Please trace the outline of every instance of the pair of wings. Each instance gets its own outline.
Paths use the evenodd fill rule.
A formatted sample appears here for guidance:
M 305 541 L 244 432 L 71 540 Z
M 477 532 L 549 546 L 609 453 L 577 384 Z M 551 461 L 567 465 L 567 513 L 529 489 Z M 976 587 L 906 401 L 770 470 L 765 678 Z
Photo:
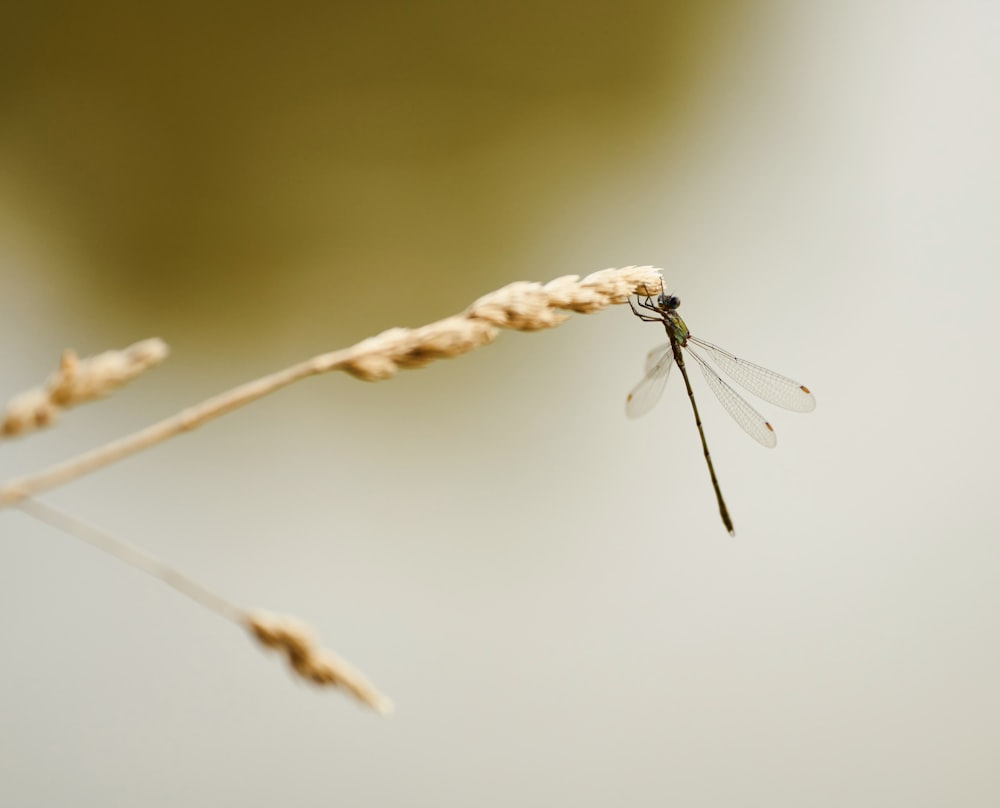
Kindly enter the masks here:
M 762 367 L 743 360 L 712 344 L 688 335 L 687 353 L 697 361 L 709 386 L 725 408 L 741 428 L 765 447 L 771 448 L 776 445 L 776 436 L 771 425 L 724 380 L 692 346 L 696 346 L 707 352 L 722 371 L 742 387 L 765 401 L 793 411 L 808 412 L 815 408 L 815 399 L 806 387 L 795 381 Z M 647 354 L 644 377 L 629 394 L 626 401 L 626 412 L 629 417 L 638 417 L 649 411 L 661 397 L 674 359 L 672 346 L 669 342 L 652 350 Z

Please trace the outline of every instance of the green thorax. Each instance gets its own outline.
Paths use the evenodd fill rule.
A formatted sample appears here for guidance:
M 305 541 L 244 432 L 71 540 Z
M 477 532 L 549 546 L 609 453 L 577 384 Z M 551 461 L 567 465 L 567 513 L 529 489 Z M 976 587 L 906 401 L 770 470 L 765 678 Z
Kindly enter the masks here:
M 665 312 L 668 325 L 668 332 L 672 339 L 676 341 L 682 346 L 686 346 L 689 335 L 689 330 L 682 318 L 675 310 Z

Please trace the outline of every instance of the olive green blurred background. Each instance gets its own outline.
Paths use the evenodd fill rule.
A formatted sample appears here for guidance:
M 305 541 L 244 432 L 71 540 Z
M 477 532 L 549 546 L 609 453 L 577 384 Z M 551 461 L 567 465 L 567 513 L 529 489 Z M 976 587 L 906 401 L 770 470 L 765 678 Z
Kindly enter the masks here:
M 619 307 L 536 334 L 505 334 L 485 349 L 374 385 L 338 374 L 306 381 L 161 446 L 47 494 L 46 499 L 141 546 L 240 604 L 298 615 L 396 700 L 398 713 L 382 721 L 338 694 L 302 687 L 233 628 L 156 582 L 14 511 L 0 513 L 0 805 L 271 805 L 310 801 L 363 805 L 987 806 L 999 802 L 1000 554 L 994 515 L 1000 238 L 1000 10 L 989 3 L 891 0 L 718 2 L 134 5 L 25 4 L 3 8 L 0 46 L 0 399 L 41 381 L 67 346 L 88 354 L 156 335 L 172 345 L 170 360 L 109 400 L 72 411 L 56 429 L 0 445 L 0 480 L 31 472 L 129 432 L 248 379 L 396 326 L 417 326 L 458 311 L 500 285 L 630 264 L 659 264 L 692 332 L 809 385 L 818 410 L 806 417 L 760 406 L 779 434 L 777 450 L 764 451 L 735 427 L 698 377 L 692 379 L 737 538 L 722 529 L 680 378 L 641 422 L 624 418 L 624 398 L 662 334 Z
M 730 3 L 630 2 L 618 5 L 417 3 L 266 5 L 23 4 L 8 10 L 0 64 L 2 207 L 10 239 L 57 269 L 89 305 L 167 327 L 202 328 L 264 340 L 295 316 L 298 328 L 326 335 L 370 321 L 364 296 L 379 295 L 382 309 L 396 319 L 429 304 L 454 308 L 486 289 L 524 274 L 523 255 L 547 235 L 574 198 L 655 151 L 672 161 L 701 97 L 710 91 L 736 30 L 766 21 L 766 8 Z M 666 122 L 669 138 L 650 129 Z

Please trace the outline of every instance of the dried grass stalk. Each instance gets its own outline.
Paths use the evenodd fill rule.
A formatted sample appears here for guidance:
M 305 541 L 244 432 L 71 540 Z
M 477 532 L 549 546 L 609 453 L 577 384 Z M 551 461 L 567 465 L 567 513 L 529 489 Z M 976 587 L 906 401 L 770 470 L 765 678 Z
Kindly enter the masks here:
M 0 487 L 0 509 L 108 465 L 186 431 L 190 431 L 219 416 L 302 379 L 338 369 L 367 381 L 388 379 L 401 369 L 421 367 L 432 361 L 457 356 L 493 341 L 500 328 L 533 331 L 553 327 L 567 319 L 566 311 L 592 313 L 613 304 L 625 303 L 629 295 L 646 289 L 659 288 L 662 281 L 659 268 L 645 266 L 602 270 L 582 278 L 567 275 L 547 283 L 515 282 L 476 300 L 465 312 L 416 329 L 394 328 L 346 349 L 320 355 L 225 392 L 137 432 L 56 465 L 37 474 L 12 480 Z
M 357 699 L 383 715 L 391 713 L 394 709 L 392 701 L 380 692 L 359 672 L 331 652 L 318 647 L 310 630 L 297 619 L 258 612 L 248 615 L 247 625 L 259 642 L 266 647 L 279 650 L 285 655 L 292 670 L 303 679 L 320 686 L 333 686 L 346 690 Z
M 281 650 L 287 658 L 294 673 L 312 684 L 337 687 L 344 690 L 366 705 L 384 715 L 392 713 L 393 703 L 353 667 L 330 652 L 317 647 L 308 628 L 296 619 L 242 608 L 206 588 L 178 570 L 97 527 L 39 500 L 29 499 L 19 503 L 20 510 L 109 554 L 165 583 L 205 608 L 237 624 L 264 646 Z
M 332 370 L 343 370 L 369 382 L 390 378 L 400 369 L 420 367 L 438 359 L 455 357 L 494 340 L 500 328 L 534 331 L 556 326 L 567 318 L 566 310 L 587 314 L 627 300 L 630 294 L 661 285 L 660 271 L 651 266 L 601 270 L 584 278 L 564 276 L 545 285 L 519 281 L 476 300 L 464 313 L 415 329 L 393 328 L 347 349 L 323 355 L 230 390 L 145 429 L 29 477 L 11 481 L 0 488 L 0 507 L 18 504 L 23 511 L 94 546 L 159 579 L 209 609 L 249 630 L 260 644 L 283 652 L 295 674 L 315 684 L 339 687 L 382 714 L 392 711 L 392 702 L 365 679 L 363 675 L 330 652 L 317 647 L 308 629 L 296 619 L 248 611 L 215 594 L 174 568 L 95 527 L 29 497 L 111 463 L 307 377 Z M 18 396 L 8 404 L 2 426 L 3 434 L 17 434 L 52 422 L 59 410 L 104 395 L 167 356 L 166 344 L 154 339 L 81 361 L 67 351 L 58 372 L 41 388 Z
M 71 350 L 66 350 L 61 357 L 59 367 L 44 384 L 10 398 L 0 419 L 0 438 L 10 437 L 53 424 L 62 410 L 105 396 L 165 359 L 169 352 L 167 345 L 161 340 L 152 337 L 120 350 L 110 350 L 92 357 L 81 359 Z

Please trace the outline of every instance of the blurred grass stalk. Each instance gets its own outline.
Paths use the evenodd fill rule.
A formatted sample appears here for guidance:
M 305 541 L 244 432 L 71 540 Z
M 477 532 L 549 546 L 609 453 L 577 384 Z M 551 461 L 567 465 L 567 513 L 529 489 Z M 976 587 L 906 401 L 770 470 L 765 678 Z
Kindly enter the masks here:
M 533 332 L 557 326 L 568 318 L 567 312 L 592 313 L 627 301 L 630 294 L 663 284 L 659 268 L 647 266 L 600 270 L 585 277 L 564 276 L 547 283 L 515 282 L 481 297 L 461 313 L 415 329 L 393 328 L 346 349 L 319 355 L 227 391 L 148 427 L 31 476 L 11 480 L 0 487 L 0 508 L 13 506 L 157 578 L 217 614 L 247 629 L 258 642 L 283 653 L 295 674 L 315 684 L 339 687 L 381 714 L 391 713 L 393 703 L 352 667 L 328 651 L 319 649 L 306 626 L 296 620 L 246 609 L 233 604 L 177 570 L 96 527 L 32 497 L 185 432 L 304 378 L 339 369 L 366 381 L 386 380 L 402 369 L 421 367 L 435 360 L 455 357 L 492 342 L 502 328 Z M 165 358 L 169 350 L 163 341 L 152 339 L 81 361 L 71 352 L 65 352 L 57 372 L 44 384 L 12 398 L 4 412 L 0 437 L 9 437 L 52 424 L 62 410 L 107 395 Z

